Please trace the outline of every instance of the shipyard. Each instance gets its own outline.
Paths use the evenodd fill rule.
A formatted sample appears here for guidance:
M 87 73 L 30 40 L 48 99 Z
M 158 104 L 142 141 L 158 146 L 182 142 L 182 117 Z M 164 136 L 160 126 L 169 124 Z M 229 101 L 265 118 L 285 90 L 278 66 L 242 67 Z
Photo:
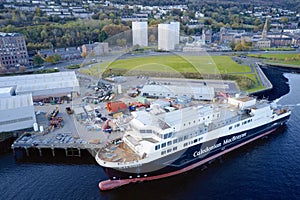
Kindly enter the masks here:
M 171 95 L 166 93 L 162 94 L 162 86 L 170 87 L 170 85 L 183 85 L 183 80 L 179 79 L 139 77 L 118 77 L 113 81 L 109 78 L 106 80 L 96 80 L 86 76 L 78 75 L 78 82 L 76 91 L 73 91 L 74 87 L 68 91 L 58 92 L 57 96 L 50 91 L 50 95 L 37 93 L 32 98 L 32 106 L 34 110 L 36 121 L 33 126 L 32 130 L 25 131 L 23 134 L 19 133 L 20 137 L 11 145 L 17 159 L 24 157 L 42 157 L 48 155 L 55 157 L 57 153 L 63 154 L 67 157 L 81 157 L 82 152 L 87 151 L 94 157 L 97 151 L 112 140 L 121 137 L 128 121 L 131 119 L 130 111 L 134 111 L 138 109 L 145 109 L 153 104 L 161 106 L 168 111 L 176 107 L 170 107 L 170 98 L 163 98 Z M 214 81 L 210 80 L 206 80 L 205 85 L 214 89 L 213 91 L 207 90 L 205 96 L 203 93 L 203 100 L 205 101 L 214 99 L 215 92 L 221 91 L 232 94 L 236 93 L 238 90 L 234 82 Z M 173 105 L 181 107 L 186 103 L 192 103 L 191 98 L 195 93 L 191 88 L 195 85 L 204 85 L 204 80 L 194 81 L 190 84 L 188 80 L 184 80 L 185 86 L 186 95 L 175 98 L 178 94 L 174 90 L 172 96 Z M 148 98 L 144 95 L 135 95 L 142 92 L 150 94 L 150 90 L 142 90 L 144 85 L 152 86 L 151 90 L 162 96 L 160 100 L 151 93 L 152 98 Z M 54 77 L 67 76 L 62 72 L 61 75 L 54 75 Z M 121 78 L 123 83 L 119 83 Z

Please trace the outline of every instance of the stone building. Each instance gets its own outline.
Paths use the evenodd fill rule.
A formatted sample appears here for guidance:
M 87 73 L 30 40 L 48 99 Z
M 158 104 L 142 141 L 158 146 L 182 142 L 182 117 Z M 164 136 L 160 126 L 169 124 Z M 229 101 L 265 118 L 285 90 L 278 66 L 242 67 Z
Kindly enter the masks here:
M 27 66 L 29 63 L 29 59 L 25 41 L 24 36 L 18 33 L 6 33 L 0 32 L 0 67 L 4 67 L 4 68 L 8 69 L 12 67 L 17 67 L 22 65 Z

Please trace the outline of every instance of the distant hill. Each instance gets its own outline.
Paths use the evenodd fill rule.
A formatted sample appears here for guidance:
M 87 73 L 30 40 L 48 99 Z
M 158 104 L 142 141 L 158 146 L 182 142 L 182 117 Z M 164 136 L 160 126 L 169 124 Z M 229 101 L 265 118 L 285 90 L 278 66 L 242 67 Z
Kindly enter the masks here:
M 150 0 L 152 1 L 146 0 L 110 0 L 110 2 L 114 3 L 127 4 L 132 5 L 137 4 L 146 6 L 147 5 L 152 6 L 156 5 L 160 6 L 169 5 L 177 5 L 181 4 L 190 5 L 202 5 L 206 3 L 219 5 L 217 4 L 247 4 L 257 6 L 269 6 L 286 9 L 295 10 L 299 12 L 300 12 L 300 0 Z

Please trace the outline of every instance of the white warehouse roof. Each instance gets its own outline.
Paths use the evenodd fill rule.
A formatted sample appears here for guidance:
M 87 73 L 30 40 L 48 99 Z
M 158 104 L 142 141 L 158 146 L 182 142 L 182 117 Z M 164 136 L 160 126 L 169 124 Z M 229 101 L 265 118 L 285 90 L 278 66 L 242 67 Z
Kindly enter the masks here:
M 0 98 L 0 110 L 4 110 L 15 109 L 25 107 L 33 106 L 32 96 L 30 92 L 29 94 L 18 95 L 16 96 L 4 97 Z
M 0 88 L 0 98 L 7 97 L 13 96 L 12 95 L 14 92 L 14 88 L 12 87 L 3 87 L 5 88 Z
M 17 95 L 19 96 L 1 97 L 0 100 L 0 133 L 3 132 L 18 130 L 29 128 L 31 128 L 36 121 L 36 120 L 33 103 L 32 98 L 32 94 L 30 93 L 31 94 Z
M 198 99 L 202 99 L 209 100 L 213 99 L 214 95 L 214 88 L 209 86 L 204 86 L 194 87 L 175 85 L 145 85 L 141 91 L 142 95 L 147 96 L 168 97 L 186 96 L 191 98 Z
M 33 96 L 45 95 L 50 94 L 54 94 L 70 92 L 79 92 L 79 83 L 76 77 L 75 72 L 62 72 L 43 74 L 26 75 L 20 76 L 0 77 L 0 87 L 8 87 L 12 86 L 16 87 L 16 94 L 32 93 Z

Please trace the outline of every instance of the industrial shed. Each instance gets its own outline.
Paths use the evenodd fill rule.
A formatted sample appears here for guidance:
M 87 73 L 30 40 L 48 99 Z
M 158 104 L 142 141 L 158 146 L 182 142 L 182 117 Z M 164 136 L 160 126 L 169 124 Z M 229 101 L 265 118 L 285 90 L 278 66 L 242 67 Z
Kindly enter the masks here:
M 36 123 L 36 119 L 34 109 L 33 103 L 32 96 L 31 94 L 22 94 L 24 95 L 0 97 L 0 133 L 3 132 L 7 132 L 11 131 L 24 129 L 28 128 L 32 128 L 34 123 Z
M 70 95 L 74 97 L 79 93 L 79 83 L 76 77 L 75 72 L 59 72 L 55 73 L 41 74 L 28 75 L 16 76 L 4 77 L 0 77 L 0 87 L 15 87 L 16 96 L 17 95 L 31 93 L 34 100 L 36 98 L 53 97 L 60 97 Z
M 214 89 L 213 87 L 205 86 L 193 87 L 178 85 L 145 85 L 141 91 L 142 96 L 148 97 L 161 98 L 165 98 L 169 97 L 170 98 L 174 98 L 182 96 L 184 96 L 197 100 L 211 100 L 214 98 L 215 94 Z

